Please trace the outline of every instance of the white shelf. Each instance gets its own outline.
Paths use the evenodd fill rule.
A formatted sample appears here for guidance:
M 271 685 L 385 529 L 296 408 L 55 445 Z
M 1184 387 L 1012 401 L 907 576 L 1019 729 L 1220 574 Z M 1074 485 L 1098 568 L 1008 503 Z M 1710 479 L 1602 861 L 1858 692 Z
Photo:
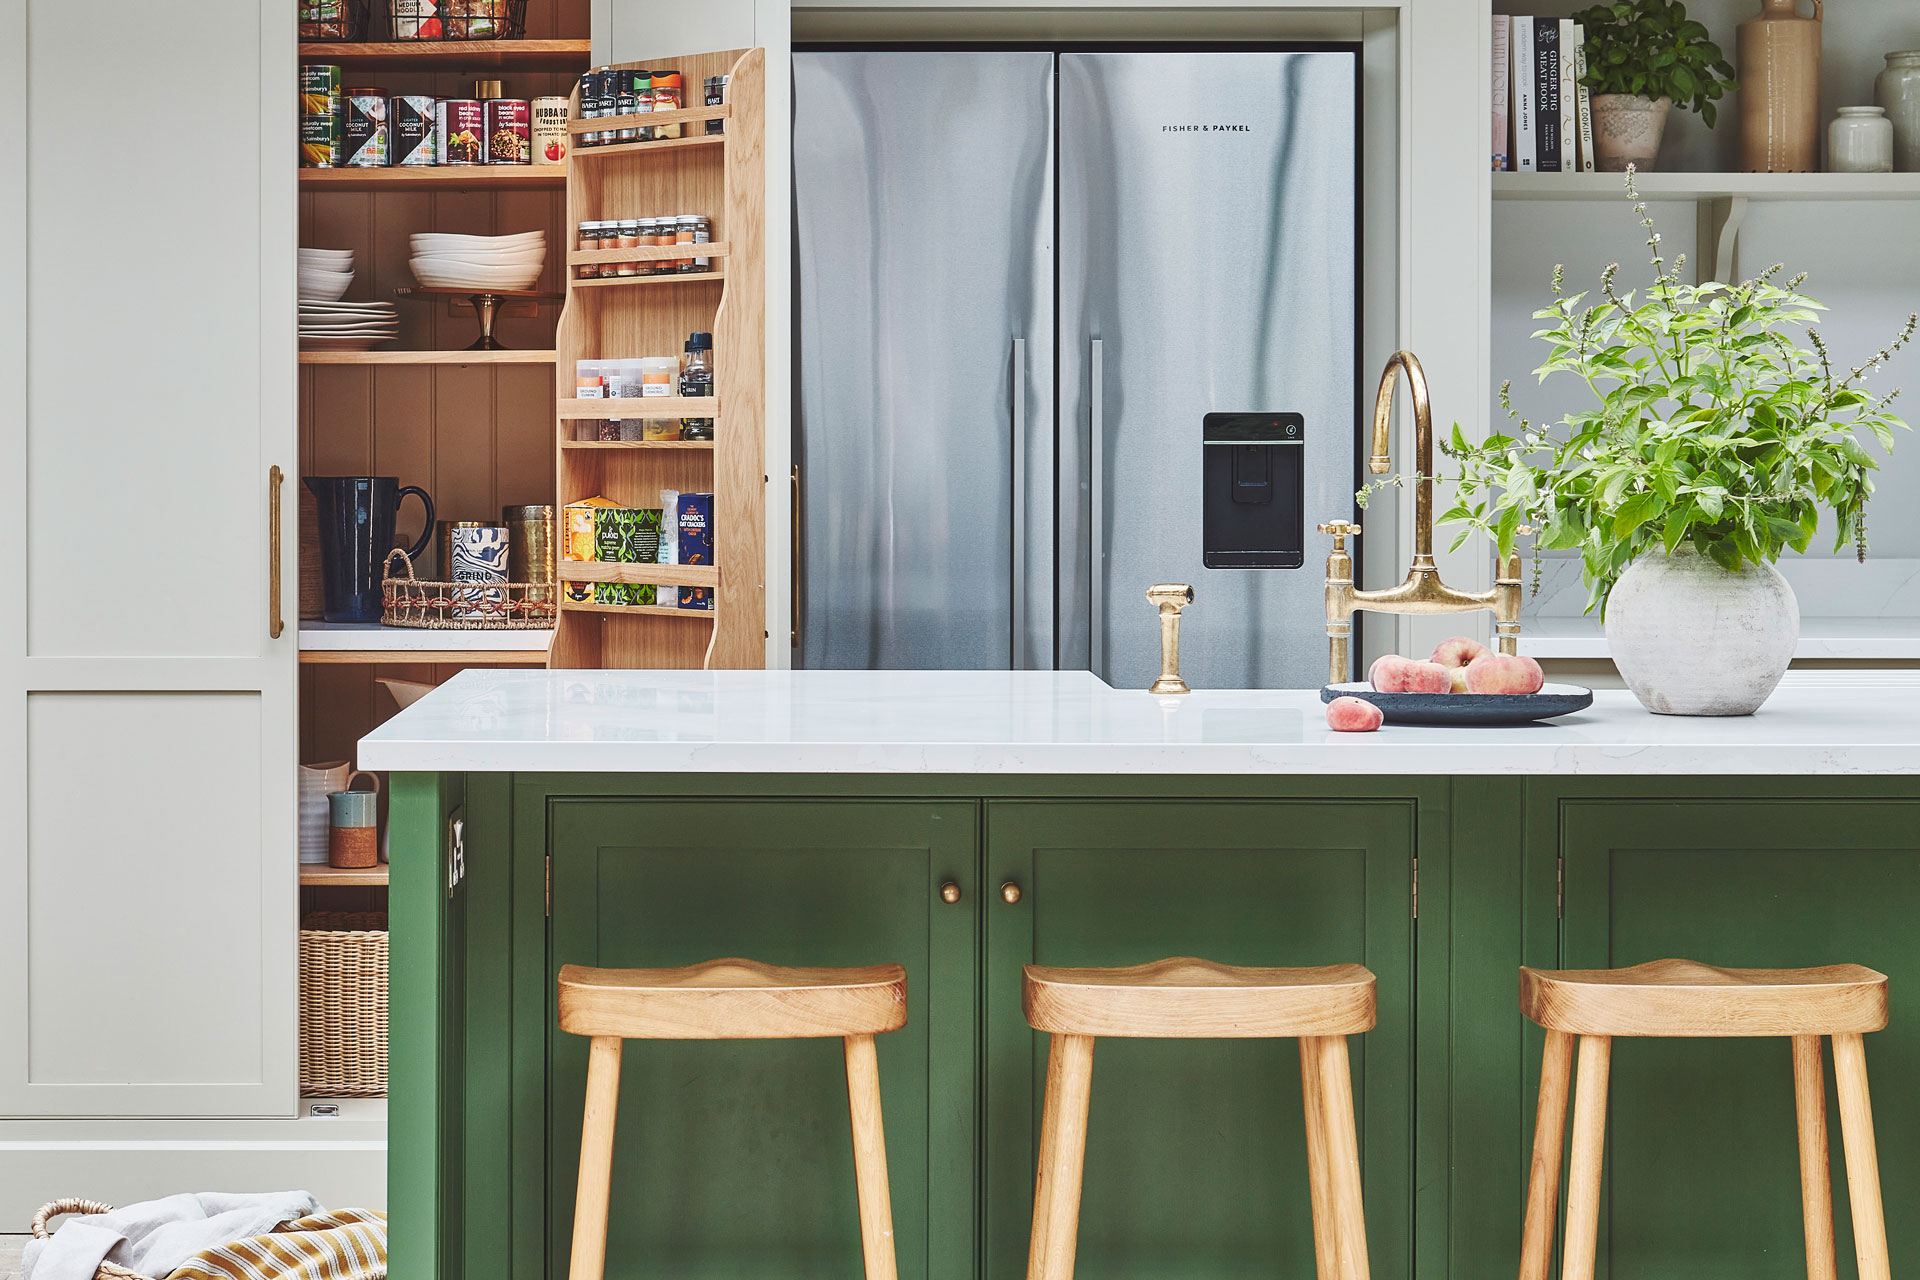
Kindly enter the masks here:
M 1698 201 L 1737 198 L 1768 201 L 1920 200 L 1920 174 L 1760 173 L 1656 173 L 1638 173 L 1635 186 L 1645 199 Z M 1624 175 L 1616 173 L 1494 173 L 1492 188 L 1495 201 L 1589 201 L 1625 199 Z
M 1801 636 L 1795 654 L 1796 660 L 1897 660 L 1920 659 L 1920 617 L 1807 617 L 1802 619 Z M 1523 618 L 1519 652 L 1537 659 L 1608 659 L 1609 653 L 1599 620 L 1591 617 L 1559 618 Z
M 434 652 L 518 652 L 549 649 L 554 633 L 552 629 L 526 630 L 441 630 L 383 626 L 378 624 L 342 623 L 304 620 L 299 623 L 299 647 L 302 652 L 359 652 L 370 651 L 430 654 Z

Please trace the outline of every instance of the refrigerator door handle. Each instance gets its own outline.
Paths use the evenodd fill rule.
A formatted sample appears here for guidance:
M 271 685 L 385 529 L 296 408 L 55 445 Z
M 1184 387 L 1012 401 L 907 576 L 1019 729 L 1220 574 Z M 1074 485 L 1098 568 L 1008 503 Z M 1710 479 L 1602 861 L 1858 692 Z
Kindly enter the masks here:
M 1089 342 L 1089 454 L 1090 500 L 1089 589 L 1090 670 L 1104 678 L 1105 661 L 1104 606 L 1105 513 L 1104 494 L 1104 366 L 1103 339 L 1095 338 Z
M 1010 667 L 1017 670 L 1028 666 L 1025 653 L 1027 632 L 1027 524 L 1026 345 L 1025 338 L 1013 338 L 1012 345 L 1011 443 L 1011 483 L 1012 533 Z

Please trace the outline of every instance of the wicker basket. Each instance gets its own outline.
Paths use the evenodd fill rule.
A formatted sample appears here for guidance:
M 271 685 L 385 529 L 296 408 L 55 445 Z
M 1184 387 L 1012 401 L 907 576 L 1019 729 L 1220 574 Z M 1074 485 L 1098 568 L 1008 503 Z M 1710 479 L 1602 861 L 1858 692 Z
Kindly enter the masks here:
M 405 551 L 397 548 L 388 554 L 382 585 L 383 601 L 382 625 L 402 627 L 467 630 L 523 630 L 552 628 L 556 622 L 558 589 L 555 583 L 506 582 L 481 584 L 417 580 L 411 560 Z M 395 557 L 401 561 L 405 577 L 392 576 Z
M 69 1214 L 89 1215 L 110 1212 L 113 1206 L 100 1202 L 77 1198 L 57 1199 L 41 1207 L 32 1220 L 31 1228 L 34 1238 L 45 1239 L 50 1235 L 46 1224 L 52 1218 Z M 103 1261 L 95 1272 L 95 1280 L 149 1280 L 137 1272 Z
M 303 919 L 299 937 L 300 973 L 299 1000 L 300 1048 L 299 1088 L 303 1095 L 322 1097 L 369 1097 L 386 1095 L 388 1078 L 388 1004 L 389 982 L 387 915 L 383 912 L 314 912 Z

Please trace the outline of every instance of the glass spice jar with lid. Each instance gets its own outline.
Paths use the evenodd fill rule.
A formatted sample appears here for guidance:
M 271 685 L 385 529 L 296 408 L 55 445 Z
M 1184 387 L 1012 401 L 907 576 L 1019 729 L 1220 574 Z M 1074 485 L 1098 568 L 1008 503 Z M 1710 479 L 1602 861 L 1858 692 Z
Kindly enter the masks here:
M 640 219 L 625 219 L 618 222 L 616 247 L 624 250 L 637 248 L 642 244 Z M 639 263 L 631 258 L 618 262 L 614 274 L 621 277 L 635 276 L 640 274 Z

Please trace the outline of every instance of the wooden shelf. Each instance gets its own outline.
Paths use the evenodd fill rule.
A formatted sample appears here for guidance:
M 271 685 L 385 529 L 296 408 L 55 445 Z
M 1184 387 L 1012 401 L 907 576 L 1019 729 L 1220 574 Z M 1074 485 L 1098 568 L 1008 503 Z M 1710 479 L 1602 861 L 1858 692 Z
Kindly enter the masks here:
M 546 649 L 500 650 L 441 650 L 398 649 L 394 650 L 304 650 L 299 653 L 300 664 L 365 665 L 544 665 L 549 658 Z
M 683 124 L 729 118 L 732 114 L 731 106 L 725 104 L 717 106 L 702 106 L 671 111 L 572 119 L 568 130 L 573 136 L 591 132 L 606 132 L 620 129 Z M 667 139 L 649 143 L 634 143 L 576 147 L 574 154 L 598 154 L 625 147 L 637 148 L 677 140 Z M 724 138 L 726 134 L 702 135 Z
M 552 365 L 556 358 L 555 350 L 371 351 L 301 351 L 298 363 L 318 365 L 460 365 L 483 364 L 529 364 Z
M 1920 200 L 1920 174 L 1770 173 L 1653 173 L 1636 174 L 1636 186 L 1644 199 L 1698 201 L 1737 198 L 1772 201 Z M 1593 201 L 1626 199 L 1623 173 L 1494 173 L 1493 198 L 1502 201 Z
M 690 417 L 717 420 L 721 415 L 721 405 L 718 397 L 692 397 L 664 396 L 660 397 L 585 398 L 563 397 L 558 399 L 557 416 L 563 420 L 623 420 L 670 417 L 675 418 Z
M 571 154 L 573 159 L 601 159 L 635 155 L 691 147 L 719 145 L 725 142 L 728 135 L 721 133 L 715 134 L 699 133 L 675 138 L 607 144 L 583 147 L 577 146 Z M 601 120 L 595 119 L 594 124 L 599 125 Z
M 562 165 L 520 165 L 299 168 L 299 185 L 304 189 L 336 190 L 465 189 L 559 189 L 565 186 L 566 166 Z
M 614 450 L 637 449 L 701 450 L 711 452 L 715 446 L 715 441 L 663 440 L 645 441 L 561 441 L 561 450 Z
M 715 587 L 719 586 L 719 574 L 716 566 L 648 564 L 594 561 L 563 561 L 559 565 L 559 578 L 566 582 L 593 582 Z
M 572 250 L 566 255 L 569 266 L 611 262 L 668 260 L 692 257 L 723 258 L 728 255 L 729 247 L 724 241 L 700 245 L 644 246 L 620 249 Z M 673 274 L 704 275 L 701 271 Z
M 702 283 L 724 279 L 724 268 L 716 263 L 712 270 L 704 272 L 661 274 L 647 276 L 579 278 L 570 278 L 567 283 L 572 288 L 577 289 Z M 632 253 L 634 251 L 616 251 L 616 262 L 620 252 Z M 691 256 L 683 254 L 671 254 L 666 256 Z
M 553 629 L 499 630 L 439 629 L 385 627 L 378 624 L 332 624 L 309 619 L 299 623 L 299 661 L 304 664 L 471 664 L 544 665 L 554 634 Z
M 470 68 L 509 68 L 525 71 L 562 71 L 587 68 L 591 60 L 590 41 L 583 39 L 510 39 L 504 40 L 355 42 L 306 42 L 298 46 L 301 61 L 340 65 L 348 69 L 437 71 Z
M 681 609 L 671 606 L 617 605 L 583 602 L 563 601 L 562 607 L 563 612 L 669 617 L 712 622 L 715 617 L 715 610 Z
M 389 882 L 389 864 L 379 863 L 375 867 L 362 869 L 340 869 L 322 864 L 300 864 L 299 869 L 299 884 L 303 886 L 354 887 L 387 886 Z

